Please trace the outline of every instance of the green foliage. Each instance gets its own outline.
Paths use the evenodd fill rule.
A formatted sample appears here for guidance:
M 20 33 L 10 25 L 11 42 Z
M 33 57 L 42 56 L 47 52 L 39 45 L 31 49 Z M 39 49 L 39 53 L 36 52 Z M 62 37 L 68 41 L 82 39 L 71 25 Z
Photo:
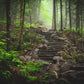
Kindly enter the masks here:
M 79 29 L 78 27 L 76 32 L 80 33 L 81 32 L 80 27 Z
M 18 56 L 18 52 L 16 51 L 12 51 L 6 52 L 5 50 L 1 49 L 0 48 L 0 53 L 1 57 L 0 55 L 0 60 L 7 62 L 10 61 L 14 58 Z
M 46 73 L 43 77 L 38 80 L 41 82 L 47 83 L 49 78 L 51 77 L 52 79 L 54 75 L 52 74 L 50 74 Z
M 26 22 L 24 22 L 24 27 L 29 28 L 32 26 L 35 27 L 33 26 L 37 26 L 35 24 L 31 24 Z M 15 22 L 13 23 L 18 27 L 20 27 L 20 20 L 19 20 Z
M 5 39 L 1 39 L 1 41 L 5 42 L 7 40 Z
M 24 22 L 24 27 L 29 28 L 30 28 L 31 24 L 29 23 Z
M 40 72 L 40 67 L 45 63 L 41 62 L 34 63 L 32 62 L 27 62 L 27 63 L 23 65 L 21 64 L 20 64 L 16 66 L 21 68 L 20 71 L 22 76 L 28 78 L 28 82 L 31 82 L 36 80 L 38 78 L 36 76 L 32 76 L 28 74 L 33 74 L 34 75 L 36 73 Z
M 12 62 L 20 64 L 22 64 L 22 61 L 18 60 L 20 59 L 14 58 L 13 57 Z
M 0 37 L 1 37 L 7 33 L 6 31 L 0 31 Z
M 38 41 L 42 41 L 43 39 L 43 37 L 38 37 L 37 39 Z
M 6 48 L 6 43 L 0 41 L 0 50 L 1 48 L 4 49 Z
M 0 23 L 6 23 L 6 20 L 0 20 Z
M 20 27 L 20 20 L 19 20 L 15 22 L 13 23 L 18 27 Z
M 32 42 L 36 40 L 36 35 L 38 34 L 34 33 L 30 33 L 30 32 L 26 35 L 25 36 L 26 41 Z
M 77 64 L 76 60 L 72 60 L 73 65 L 74 64 Z
M 27 62 L 27 64 L 23 66 L 22 65 L 20 71 L 25 71 L 26 68 L 26 72 L 35 73 L 39 72 L 40 70 L 40 66 L 41 66 L 45 63 L 40 62 L 36 63 L 31 62 Z
M 21 46 L 26 47 L 28 47 L 32 44 L 30 42 L 26 42 Z
M 48 74 L 45 74 L 43 78 L 43 80 L 47 79 L 48 78 Z
M 67 27 L 65 30 L 66 31 L 72 31 L 73 33 L 74 29 L 75 28 L 71 28 L 71 29 Z
M 1 80 L 3 78 L 6 79 L 7 79 L 11 78 L 12 74 L 11 72 L 7 70 L 5 71 L 0 70 L 0 76 Z M 2 77 L 2 78 L 1 78 L 1 77 Z
M 28 76 L 27 78 L 29 79 L 26 81 L 31 82 L 37 80 L 37 77 L 35 76 Z

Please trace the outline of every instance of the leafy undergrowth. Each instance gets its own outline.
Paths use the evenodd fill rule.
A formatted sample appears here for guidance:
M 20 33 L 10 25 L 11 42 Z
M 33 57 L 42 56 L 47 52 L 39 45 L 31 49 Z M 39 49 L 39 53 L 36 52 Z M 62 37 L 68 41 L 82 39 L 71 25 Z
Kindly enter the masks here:
M 25 54 L 29 55 L 31 54 L 32 56 L 31 51 L 29 54 L 28 50 L 30 47 L 32 51 L 43 39 L 43 37 L 39 36 L 36 32 L 31 29 L 25 27 L 23 32 L 23 36 L 21 42 L 22 40 L 21 48 L 20 52 L 18 49 L 17 51 L 18 43 L 18 38 L 20 29 L 19 27 L 17 28 L 12 28 L 14 29 L 10 30 L 11 32 L 11 38 L 9 39 L 11 42 L 10 47 L 10 51 L 7 52 L 6 49 L 6 40 L 9 38 L 6 38 L 6 32 L 4 31 L 0 31 L 0 83 L 3 84 L 19 84 L 19 83 L 21 84 L 25 83 L 25 84 L 30 82 L 34 82 L 35 80 L 35 82 L 40 80 L 42 82 L 41 80 L 43 77 L 42 78 L 40 74 L 41 66 L 45 64 L 46 63 L 40 62 L 35 63 L 33 62 L 25 62 L 25 63 L 18 59 L 20 55 L 25 55 Z M 18 81 L 18 83 L 16 83 L 17 79 Z M 26 23 L 24 24 L 28 26 Z M 32 26 L 34 26 L 33 23 Z M 17 24 L 16 26 L 18 26 Z
M 39 78 L 41 77 L 36 75 L 40 73 L 40 67 L 45 63 L 41 62 L 34 63 L 32 62 L 28 62 L 24 63 L 17 58 L 19 54 L 19 52 L 15 51 L 10 51 L 8 52 L 3 49 L 0 49 L 0 81 L 9 80 L 7 81 L 11 80 L 16 79 L 18 75 L 18 79 L 19 81 L 21 76 L 22 78 L 26 79 L 26 82 L 32 82 L 38 80 L 38 78 Z
M 57 34 L 62 37 L 69 39 L 67 40 L 72 44 L 68 47 L 63 51 L 62 51 L 61 55 L 65 60 L 69 61 L 73 64 L 84 63 L 84 37 L 80 37 L 82 36 L 77 32 L 69 31 L 62 31 L 64 32 L 58 31 Z

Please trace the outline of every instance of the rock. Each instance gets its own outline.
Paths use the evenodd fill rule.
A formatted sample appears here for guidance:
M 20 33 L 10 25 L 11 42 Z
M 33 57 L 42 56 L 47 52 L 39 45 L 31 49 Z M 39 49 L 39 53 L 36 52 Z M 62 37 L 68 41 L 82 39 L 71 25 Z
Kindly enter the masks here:
M 49 29 L 49 33 L 54 34 L 57 32 L 51 29 L 50 31 Z
M 43 44 L 39 44 L 38 47 L 39 48 L 43 47 Z
M 33 51 L 33 55 L 32 58 L 34 59 L 38 59 L 38 53 L 39 49 L 37 48 Z
M 66 53 L 64 51 L 60 51 L 56 53 L 61 56 L 66 56 Z
M 59 37 L 55 34 L 52 34 L 50 37 L 50 38 L 57 39 Z
M 47 44 L 39 44 L 38 47 L 39 48 L 47 49 Z
M 66 38 L 60 37 L 57 39 L 63 40 L 64 41 L 68 39 Z
M 50 64 L 48 67 L 48 71 L 51 73 L 54 71 L 58 72 L 60 69 L 59 65 L 55 64 Z
M 43 39 L 42 43 L 45 44 L 47 44 L 49 42 L 45 39 Z
M 62 63 L 62 65 L 60 67 L 60 71 L 63 72 L 70 70 L 70 69 L 72 66 L 72 64 L 68 62 L 64 62 L 66 63 Z
M 25 59 L 28 61 L 31 61 L 31 56 L 27 55 L 25 55 Z
M 81 56 L 75 57 L 78 64 L 79 63 L 84 63 L 84 55 L 79 55 Z
M 39 59 L 38 55 L 33 55 L 32 58 L 35 59 Z
M 53 59 L 54 62 L 56 62 L 56 64 L 60 64 L 60 60 L 63 60 L 63 58 L 59 56 L 54 56 Z
M 22 62 L 26 62 L 26 58 L 23 56 L 19 56 L 19 58 Z
M 37 47 L 33 52 L 33 55 L 37 55 L 39 50 Z

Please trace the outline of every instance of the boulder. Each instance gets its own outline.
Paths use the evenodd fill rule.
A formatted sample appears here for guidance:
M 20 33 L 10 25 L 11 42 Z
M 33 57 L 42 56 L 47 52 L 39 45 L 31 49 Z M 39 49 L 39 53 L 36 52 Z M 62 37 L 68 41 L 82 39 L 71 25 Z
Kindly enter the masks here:
M 58 56 L 54 56 L 53 58 L 53 62 L 57 64 L 60 64 L 60 60 L 61 61 L 64 59 L 62 57 Z
M 26 58 L 23 56 L 19 56 L 19 58 L 22 62 L 26 62 Z
M 27 55 L 24 56 L 27 61 L 31 61 L 31 56 Z

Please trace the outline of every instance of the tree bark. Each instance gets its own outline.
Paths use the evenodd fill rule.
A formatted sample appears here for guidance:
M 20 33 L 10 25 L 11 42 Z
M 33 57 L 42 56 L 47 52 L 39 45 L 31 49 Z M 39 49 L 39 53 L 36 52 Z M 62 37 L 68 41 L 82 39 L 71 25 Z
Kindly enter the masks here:
M 62 0 L 60 0 L 60 10 L 61 22 L 61 27 L 60 29 L 62 32 L 63 28 L 62 29 L 63 25 L 62 13 Z
M 10 4 L 11 0 L 6 0 L 6 11 L 7 23 L 6 27 L 7 35 L 6 34 L 7 40 L 7 51 L 11 50 L 10 49 L 10 27 L 11 23 L 10 10 Z
M 82 38 L 83 30 L 83 9 L 81 7 L 81 36 Z
M 72 29 L 71 18 L 71 0 L 69 0 L 69 18 L 70 30 Z
M 39 5 L 38 16 L 38 21 L 40 17 L 40 10 L 41 4 L 41 0 L 39 0 Z
M 24 5 L 24 0 L 21 0 L 20 3 L 20 32 L 19 39 L 19 43 L 18 50 L 22 49 L 21 48 L 22 38 L 23 36 L 22 35 L 24 23 L 24 7 L 23 3 Z
M 67 26 L 67 0 L 65 2 L 66 5 L 65 10 L 65 17 L 66 15 L 65 22 L 65 29 Z
M 79 4 L 79 0 L 77 0 L 76 13 L 76 32 L 78 28 L 79 30 L 80 28 L 80 15 L 79 10 L 80 12 L 79 6 L 80 8 Z
M 52 25 L 52 29 L 56 30 L 56 5 L 55 7 L 56 2 L 57 1 L 53 0 L 53 16 Z

